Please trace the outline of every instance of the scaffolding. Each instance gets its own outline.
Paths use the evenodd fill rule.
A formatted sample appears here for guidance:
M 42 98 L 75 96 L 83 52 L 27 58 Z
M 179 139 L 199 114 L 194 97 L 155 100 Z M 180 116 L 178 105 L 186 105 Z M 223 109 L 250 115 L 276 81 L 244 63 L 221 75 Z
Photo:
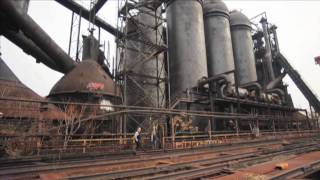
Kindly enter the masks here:
M 162 12 L 162 1 L 140 1 L 138 2 L 130 0 L 118 0 L 118 17 L 117 28 L 120 29 L 123 35 L 118 35 L 117 39 L 116 80 L 123 90 L 123 104 L 129 106 L 136 106 L 157 107 L 162 108 L 167 106 L 165 92 L 168 77 L 165 59 L 164 55 L 166 48 L 164 44 L 165 40 L 163 33 L 163 25 L 164 21 L 161 14 Z M 150 117 L 134 117 L 129 115 L 124 117 L 123 128 L 123 132 L 133 132 L 137 126 L 141 127 L 146 130 L 150 130 L 154 120 Z

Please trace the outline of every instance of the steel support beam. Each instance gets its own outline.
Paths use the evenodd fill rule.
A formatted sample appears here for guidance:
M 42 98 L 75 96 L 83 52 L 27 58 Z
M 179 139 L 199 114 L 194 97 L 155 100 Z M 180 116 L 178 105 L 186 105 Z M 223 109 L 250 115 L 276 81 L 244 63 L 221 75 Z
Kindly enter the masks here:
M 305 97 L 314 108 L 316 112 L 320 112 L 320 102 L 317 97 L 304 81 L 301 77 L 299 73 L 294 69 L 286 58 L 280 53 L 278 53 L 276 57 L 276 59 L 279 63 L 284 69 L 288 74 L 293 81 Z
M 98 12 L 108 0 L 98 0 L 95 4 L 93 8 L 90 10 L 92 15 L 93 13 L 94 15 L 98 13 Z
M 70 10 L 80 15 L 80 11 L 82 13 L 81 16 L 87 20 L 90 21 L 90 11 L 72 0 L 56 0 L 56 2 L 57 2 Z M 122 33 L 119 31 L 114 27 L 106 22 L 102 19 L 96 16 L 95 19 L 94 24 L 99 27 L 105 30 L 115 36 L 122 36 Z

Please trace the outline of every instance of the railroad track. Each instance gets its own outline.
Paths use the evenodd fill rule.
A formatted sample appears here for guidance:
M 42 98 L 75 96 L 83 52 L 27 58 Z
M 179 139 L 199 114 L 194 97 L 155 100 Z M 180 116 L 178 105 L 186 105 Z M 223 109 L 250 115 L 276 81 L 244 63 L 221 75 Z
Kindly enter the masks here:
M 252 148 L 256 148 L 270 146 L 283 143 L 280 141 L 265 141 L 263 142 L 251 142 L 248 144 L 238 144 L 226 146 L 216 146 L 215 148 L 195 150 L 190 150 L 187 152 L 182 152 L 166 153 L 159 155 L 155 156 L 154 154 L 144 153 L 135 156 L 116 158 L 116 160 L 113 158 L 87 160 L 65 161 L 56 163 L 52 163 L 36 162 L 30 165 L 25 165 L 4 167 L 0 168 L 0 178 L 15 177 L 20 177 L 36 178 L 37 174 L 53 171 L 61 170 L 65 170 L 77 168 L 83 168 L 104 166 L 121 165 L 131 163 L 139 163 L 158 160 L 169 159 L 173 157 L 185 157 L 197 155 L 201 155 L 211 153 L 217 153 L 225 151 L 239 150 L 243 149 Z
M 163 160 L 169 160 L 173 158 L 184 158 L 201 156 L 213 154 L 218 154 L 222 152 L 245 150 L 251 148 L 256 148 L 255 152 L 250 152 L 227 155 L 217 158 L 217 157 L 186 161 L 179 163 L 167 164 L 163 164 L 156 167 L 133 168 L 125 170 L 102 173 L 95 173 L 87 175 L 78 175 L 80 176 L 71 175 L 66 178 L 73 179 L 98 179 L 145 178 L 151 177 L 156 178 L 166 178 L 162 174 L 173 175 L 172 173 L 195 173 L 196 171 L 203 172 L 205 171 L 204 167 L 210 168 L 211 173 L 213 166 L 220 171 L 225 168 L 226 164 L 222 164 L 226 162 L 238 161 L 255 158 L 256 156 L 271 153 L 277 153 L 271 150 L 267 151 L 263 148 L 283 143 L 280 141 L 272 141 L 270 142 L 258 142 L 246 144 L 241 144 L 225 146 L 222 146 L 205 150 L 183 152 L 167 153 L 155 155 L 144 153 L 130 158 L 124 157 L 120 160 L 107 160 L 105 159 L 77 161 L 69 161 L 51 164 L 44 164 L 40 162 L 39 164 L 20 166 L 14 167 L 0 168 L 0 179 L 35 179 L 39 178 L 39 175 L 54 172 L 59 173 L 77 169 L 83 169 L 84 171 L 89 168 L 117 166 L 119 167 L 131 164 L 148 163 Z M 301 147 L 306 147 L 315 148 L 317 143 L 310 144 L 306 144 L 304 138 L 295 141 L 286 146 L 282 150 L 278 150 L 278 152 L 282 152 L 282 154 L 290 149 L 294 149 L 295 151 Z M 314 140 L 316 143 L 317 139 Z
M 137 169 L 132 169 L 125 171 L 112 172 L 96 174 L 88 175 L 82 175 L 78 176 L 68 177 L 68 179 L 135 179 L 169 179 L 196 179 L 212 177 L 223 174 L 229 174 L 230 167 L 233 171 L 234 170 L 241 167 L 245 164 L 255 164 L 267 161 L 277 156 L 284 155 L 304 153 L 320 149 L 320 145 L 319 146 L 317 142 L 313 143 L 303 144 L 303 148 L 299 145 L 295 145 L 285 148 L 281 150 L 270 151 L 268 152 L 258 151 L 247 153 L 243 153 L 217 158 L 198 160 L 180 163 L 169 165 L 162 167 L 152 167 Z
M 227 150 L 239 149 L 250 147 L 255 147 L 260 146 L 277 144 L 282 143 L 282 140 L 266 140 L 262 141 L 252 141 L 245 143 L 242 142 L 238 143 L 231 144 L 213 145 L 209 147 L 196 148 L 188 149 L 184 149 L 160 151 L 148 151 L 135 153 L 132 151 L 126 153 L 112 154 L 101 154 L 94 156 L 72 158 L 70 159 L 50 159 L 48 158 L 44 159 L 40 158 L 22 159 L 0 160 L 0 176 L 2 171 L 9 169 L 23 169 L 25 166 L 28 170 L 38 167 L 41 163 L 41 169 L 45 169 L 45 168 L 56 164 L 63 165 L 78 163 L 87 163 L 103 161 L 107 161 L 133 159 L 137 159 L 137 157 L 146 156 L 157 156 L 157 158 L 163 158 L 174 155 L 189 155 L 195 153 L 203 153 L 215 151 L 216 152 Z M 310 139 L 310 137 L 305 138 L 298 138 L 302 141 L 305 139 Z

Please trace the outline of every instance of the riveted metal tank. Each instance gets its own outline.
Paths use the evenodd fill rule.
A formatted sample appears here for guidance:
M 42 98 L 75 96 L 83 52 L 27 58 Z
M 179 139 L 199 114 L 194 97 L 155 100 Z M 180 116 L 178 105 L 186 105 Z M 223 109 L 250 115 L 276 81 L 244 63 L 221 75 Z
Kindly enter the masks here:
M 226 5 L 220 0 L 204 0 L 204 23 L 205 31 L 207 60 L 208 72 L 208 76 L 210 77 L 231 71 L 233 71 L 235 67 L 233 53 L 231 36 L 229 18 L 229 11 Z M 234 84 L 234 74 L 232 73 L 227 75 L 228 81 L 232 84 Z
M 171 102 L 180 97 L 185 96 L 184 92 L 188 89 L 197 86 L 198 80 L 207 75 L 207 68 L 205 42 L 204 27 L 203 17 L 202 2 L 198 0 L 169 0 L 166 4 L 167 30 L 167 37 L 170 78 L 170 94 Z
M 237 79 L 240 86 L 244 86 L 249 83 L 257 81 L 257 77 L 255 61 L 253 49 L 253 43 L 251 33 L 251 26 L 250 21 L 244 14 L 239 11 L 234 10 L 230 14 L 230 20 L 231 32 L 233 51 L 235 63 Z

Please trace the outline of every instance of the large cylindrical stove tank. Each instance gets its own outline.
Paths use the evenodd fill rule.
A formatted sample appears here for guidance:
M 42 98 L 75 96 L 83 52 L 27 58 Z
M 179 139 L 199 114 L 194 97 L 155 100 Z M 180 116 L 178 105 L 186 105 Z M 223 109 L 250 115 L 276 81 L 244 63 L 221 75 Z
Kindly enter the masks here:
M 251 33 L 251 26 L 250 21 L 244 14 L 240 12 L 235 10 L 230 13 L 230 20 L 231 32 L 233 51 L 235 63 L 236 70 L 236 74 L 238 81 L 239 86 L 244 86 L 252 82 L 257 81 L 257 77 L 255 61 L 253 49 L 253 43 Z
M 203 16 L 202 1 L 198 0 L 170 0 L 166 2 L 167 32 L 167 40 L 168 50 L 170 82 L 170 101 L 175 102 L 178 98 L 185 97 L 192 88 L 197 86 L 199 80 L 203 77 L 207 77 L 207 64 L 206 59 L 205 38 Z M 207 121 L 200 117 L 191 117 L 193 127 L 198 127 L 201 132 L 206 128 Z M 199 110 L 203 110 L 201 106 L 192 103 L 189 107 L 180 105 L 180 108 L 184 109 Z
M 204 0 L 204 22 L 206 43 L 206 47 L 208 70 L 208 76 L 210 77 L 231 71 L 233 71 L 235 67 L 232 46 L 229 18 L 229 11 L 225 4 L 220 0 Z M 229 83 L 234 84 L 234 74 L 231 73 L 227 75 Z
M 197 86 L 197 83 L 202 77 L 207 76 L 207 69 L 206 56 L 205 41 L 204 28 L 202 4 L 200 0 L 169 0 L 166 5 L 167 29 L 168 53 L 169 57 L 170 89 L 170 99 L 172 103 L 178 98 L 185 95 L 186 90 L 191 88 Z

